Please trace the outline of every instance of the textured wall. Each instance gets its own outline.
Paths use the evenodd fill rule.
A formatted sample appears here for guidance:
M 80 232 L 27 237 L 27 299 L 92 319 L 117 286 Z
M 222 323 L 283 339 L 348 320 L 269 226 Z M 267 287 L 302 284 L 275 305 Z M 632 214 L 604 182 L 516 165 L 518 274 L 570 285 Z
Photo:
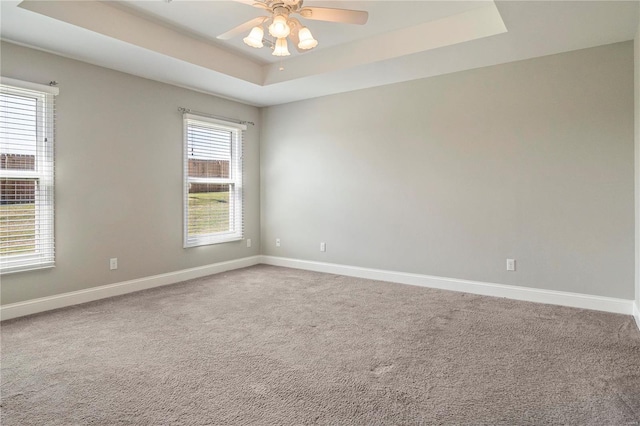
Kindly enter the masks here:
M 262 250 L 264 254 L 415 273 L 632 299 L 634 295 L 634 157 L 633 42 L 627 42 L 267 108 L 262 114 L 261 149 L 261 210 Z M 517 259 L 517 272 L 506 272 L 505 258 Z M 319 252 L 319 242 L 327 242 L 327 253 Z M 282 246 L 275 248 L 274 239 L 281 238 Z
M 1 297 L 4 304 L 205 265 L 258 254 L 259 250 L 259 152 L 258 143 L 259 109 L 250 106 L 183 89 L 7 43 L 2 43 L 2 76 L 45 84 L 52 80 L 59 81 L 60 94 L 57 98 L 56 165 L 56 269 L 17 273 L 3 276 Z M 245 143 L 245 235 L 256 242 L 250 250 L 242 241 L 183 250 L 182 196 L 182 163 L 183 123 L 178 106 L 256 122 L 256 127 L 249 126 Z M 118 257 L 118 270 L 109 271 L 110 257 Z

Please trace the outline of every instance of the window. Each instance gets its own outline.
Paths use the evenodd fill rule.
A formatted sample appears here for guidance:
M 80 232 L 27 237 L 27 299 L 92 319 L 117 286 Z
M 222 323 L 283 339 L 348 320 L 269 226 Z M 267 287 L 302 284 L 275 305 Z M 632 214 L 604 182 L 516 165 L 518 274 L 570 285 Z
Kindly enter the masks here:
M 239 240 L 243 238 L 242 174 L 242 144 L 244 125 L 217 120 L 185 113 L 184 121 L 184 247 L 190 247 Z
M 54 266 L 54 97 L 57 93 L 57 88 L 3 78 L 0 87 L 0 270 L 4 273 L 28 270 Z

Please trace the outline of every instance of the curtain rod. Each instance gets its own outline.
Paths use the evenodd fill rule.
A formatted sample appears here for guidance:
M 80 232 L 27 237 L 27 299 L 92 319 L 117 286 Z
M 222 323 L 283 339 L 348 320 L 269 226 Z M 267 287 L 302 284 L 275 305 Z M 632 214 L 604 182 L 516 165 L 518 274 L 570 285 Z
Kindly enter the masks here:
M 249 124 L 253 126 L 255 126 L 254 122 L 230 118 L 222 116 L 215 115 L 201 112 L 182 107 L 178 107 L 178 110 L 183 113 L 193 113 L 199 115 L 205 116 L 211 118 L 224 120 L 238 123 L 239 124 Z

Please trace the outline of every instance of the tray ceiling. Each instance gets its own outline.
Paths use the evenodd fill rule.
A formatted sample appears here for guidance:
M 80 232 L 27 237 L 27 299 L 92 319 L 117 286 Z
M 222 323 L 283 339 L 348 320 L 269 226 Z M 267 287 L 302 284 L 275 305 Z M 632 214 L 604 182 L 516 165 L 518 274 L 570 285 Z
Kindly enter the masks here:
M 638 2 L 594 1 L 545 2 L 533 1 L 494 2 L 490 1 L 306 1 L 304 5 L 365 10 L 369 11 L 369 22 L 362 26 L 313 21 L 304 21 L 320 44 L 315 50 L 301 54 L 292 50 L 292 55 L 283 60 L 273 57 L 269 49 L 252 49 L 242 43 L 242 36 L 226 41 L 216 40 L 216 36 L 245 21 L 265 14 L 262 10 L 238 2 L 224 1 L 35 1 L 1 1 L 1 35 L 3 39 L 140 76 L 222 96 L 259 106 L 273 105 L 297 100 L 403 81 L 633 39 L 638 22 Z

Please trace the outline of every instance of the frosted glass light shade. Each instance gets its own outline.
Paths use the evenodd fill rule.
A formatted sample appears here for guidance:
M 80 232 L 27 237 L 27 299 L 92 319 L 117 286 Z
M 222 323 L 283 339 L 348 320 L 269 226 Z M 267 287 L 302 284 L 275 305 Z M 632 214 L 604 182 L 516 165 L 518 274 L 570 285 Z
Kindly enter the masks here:
M 273 52 L 272 55 L 277 56 L 289 56 L 290 52 L 288 51 L 288 47 L 286 38 L 278 38 Z
M 299 41 L 298 48 L 305 50 L 312 49 L 318 45 L 318 41 L 314 39 L 310 31 L 307 27 L 302 27 L 299 31 Z
M 262 42 L 264 34 L 262 27 L 256 25 L 250 32 L 248 36 L 243 39 L 244 43 L 252 47 L 257 48 L 263 48 L 263 42 Z
M 285 16 L 281 15 L 277 15 L 279 16 L 274 17 L 272 24 L 268 28 L 269 32 L 273 37 L 278 38 L 284 38 L 288 36 L 290 32 L 290 28 L 287 24 L 287 20 Z

